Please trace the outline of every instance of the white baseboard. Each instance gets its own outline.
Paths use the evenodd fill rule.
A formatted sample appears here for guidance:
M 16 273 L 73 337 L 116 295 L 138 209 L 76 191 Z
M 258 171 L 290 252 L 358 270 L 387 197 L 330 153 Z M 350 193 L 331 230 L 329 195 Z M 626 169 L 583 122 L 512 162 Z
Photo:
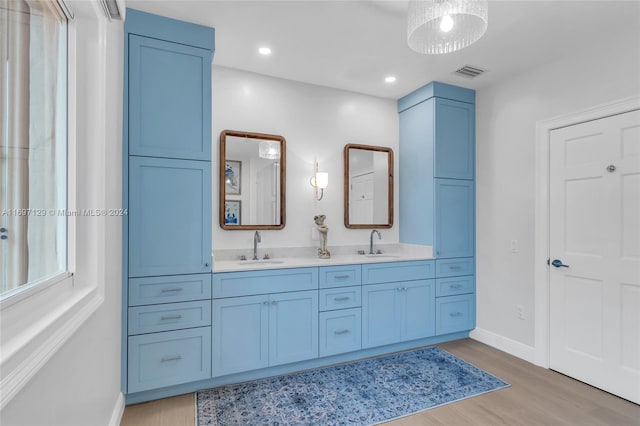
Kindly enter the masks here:
M 121 422 L 125 407 L 125 400 L 124 396 L 122 392 L 120 392 L 117 399 L 109 422 L 109 426 L 119 426 Z
M 535 347 L 529 346 L 522 343 L 484 329 L 478 328 L 470 332 L 470 338 L 493 347 L 507 353 L 532 363 L 536 365 L 536 354 Z

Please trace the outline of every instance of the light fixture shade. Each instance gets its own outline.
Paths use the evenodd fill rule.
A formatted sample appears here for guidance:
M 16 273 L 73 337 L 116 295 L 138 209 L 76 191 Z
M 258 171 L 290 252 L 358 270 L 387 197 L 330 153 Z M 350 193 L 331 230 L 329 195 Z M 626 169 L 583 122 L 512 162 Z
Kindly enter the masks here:
M 264 141 L 260 141 L 259 146 L 259 157 L 261 158 L 275 160 L 280 158 L 280 143 L 276 142 Z
M 488 1 L 484 0 L 411 0 L 409 4 L 408 15 L 407 38 L 409 47 L 418 53 L 431 54 L 443 54 L 457 51 L 470 45 L 482 37 L 486 31 L 488 23 Z
M 328 172 L 321 172 L 319 171 L 315 173 L 315 186 L 319 189 L 326 189 L 328 185 Z

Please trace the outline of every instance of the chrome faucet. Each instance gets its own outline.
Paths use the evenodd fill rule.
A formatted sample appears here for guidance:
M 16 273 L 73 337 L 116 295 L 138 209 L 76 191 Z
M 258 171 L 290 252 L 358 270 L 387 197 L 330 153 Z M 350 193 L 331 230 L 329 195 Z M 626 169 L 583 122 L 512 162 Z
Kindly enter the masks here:
M 254 235 L 254 240 L 253 255 L 253 259 L 251 260 L 258 260 L 257 251 L 257 246 L 258 242 L 261 242 L 261 236 L 259 232 L 257 230 Z
M 373 247 L 373 239 L 374 233 L 377 233 L 379 241 L 382 238 L 380 233 L 379 231 L 374 229 L 374 230 L 371 231 L 370 238 L 370 245 L 369 254 L 374 254 Z

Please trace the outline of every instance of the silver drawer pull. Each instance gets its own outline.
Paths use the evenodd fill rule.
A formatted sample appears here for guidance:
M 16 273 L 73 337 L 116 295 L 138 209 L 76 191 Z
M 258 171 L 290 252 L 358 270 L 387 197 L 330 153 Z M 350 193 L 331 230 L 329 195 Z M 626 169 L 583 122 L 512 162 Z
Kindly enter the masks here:
M 333 278 L 338 279 L 346 279 L 351 277 L 348 275 L 337 275 Z
M 452 270 L 460 270 L 461 268 L 461 266 L 450 266 L 449 269 Z
M 165 363 L 163 362 L 177 361 L 182 359 L 182 356 L 178 356 L 180 355 L 176 356 L 170 357 L 164 357 L 159 361 Z
M 180 315 L 170 315 L 168 316 L 162 316 L 161 319 L 162 321 L 169 320 L 178 320 L 182 318 L 184 316 Z
M 451 284 L 450 287 L 450 289 L 458 289 L 462 288 L 462 285 L 460 284 Z
M 452 312 L 454 313 L 450 313 L 449 316 L 452 317 L 456 318 L 457 317 L 461 317 L 464 315 L 460 312 Z
M 333 334 L 340 335 L 346 334 L 350 332 L 350 330 L 346 329 L 341 329 L 343 330 L 337 330 L 333 332 L 335 333 Z
M 162 293 L 175 292 L 179 292 L 183 290 L 182 288 L 170 288 L 166 289 L 162 289 L 161 292 Z
M 335 296 L 334 301 L 345 301 L 350 300 L 350 297 L 336 297 Z

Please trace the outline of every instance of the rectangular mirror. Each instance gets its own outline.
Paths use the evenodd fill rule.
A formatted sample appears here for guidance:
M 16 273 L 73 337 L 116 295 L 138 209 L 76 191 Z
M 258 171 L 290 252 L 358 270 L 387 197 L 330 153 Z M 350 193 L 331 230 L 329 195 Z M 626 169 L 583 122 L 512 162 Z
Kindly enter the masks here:
M 286 150 L 284 137 L 276 135 L 227 130 L 220 134 L 219 220 L 221 228 L 228 230 L 281 229 L 285 226 L 285 164 Z
M 344 223 L 347 228 L 390 228 L 393 224 L 393 150 L 389 148 L 365 145 L 349 144 L 344 147 Z

